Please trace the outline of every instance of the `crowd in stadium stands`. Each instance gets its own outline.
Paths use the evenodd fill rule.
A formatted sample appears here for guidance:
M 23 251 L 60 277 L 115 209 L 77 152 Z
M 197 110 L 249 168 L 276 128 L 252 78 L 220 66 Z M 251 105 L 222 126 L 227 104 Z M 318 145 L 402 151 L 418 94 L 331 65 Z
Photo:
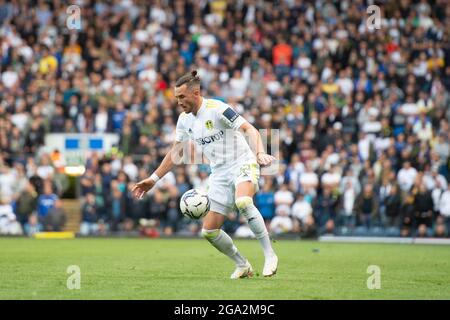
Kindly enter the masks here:
M 190 188 L 204 188 L 207 184 L 209 169 L 207 165 L 178 166 L 163 178 L 144 200 L 134 200 L 129 191 L 135 182 L 150 175 L 160 162 L 173 142 L 176 122 L 179 112 L 172 89 L 177 78 L 193 68 L 199 71 L 205 96 L 226 101 L 259 129 L 280 129 L 280 166 L 278 175 L 262 176 L 255 200 L 272 234 L 294 234 L 309 238 L 325 234 L 436 237 L 450 236 L 450 7 L 446 0 L 427 0 L 373 1 L 381 8 L 380 28 L 372 29 L 366 10 L 371 1 L 292 0 L 278 1 L 244 0 L 155 0 L 75 1 L 80 6 L 81 30 L 71 30 L 67 13 L 68 1 L 36 1 L 0 0 L 0 194 L 0 234 L 30 234 L 40 230 L 63 230 L 66 217 L 62 203 L 69 184 L 64 172 L 63 153 L 43 148 L 45 133 L 69 132 L 94 133 L 114 132 L 120 135 L 120 142 L 111 152 L 94 154 L 87 160 L 85 173 L 79 178 L 81 206 L 81 234 L 107 234 L 111 232 L 140 232 L 147 236 L 199 233 L 199 223 L 184 219 L 177 208 L 180 195 Z M 253 236 L 242 218 L 232 212 L 223 228 L 237 236 Z

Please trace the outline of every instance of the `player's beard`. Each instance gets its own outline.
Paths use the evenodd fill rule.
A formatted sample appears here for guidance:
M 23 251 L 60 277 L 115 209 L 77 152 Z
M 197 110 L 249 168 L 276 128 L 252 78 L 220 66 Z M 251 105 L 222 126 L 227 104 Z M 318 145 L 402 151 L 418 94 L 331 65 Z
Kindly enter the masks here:
M 185 112 L 188 113 L 192 113 L 194 111 L 195 107 L 195 103 L 188 103 L 190 104 L 186 104 L 186 106 L 187 108 Z

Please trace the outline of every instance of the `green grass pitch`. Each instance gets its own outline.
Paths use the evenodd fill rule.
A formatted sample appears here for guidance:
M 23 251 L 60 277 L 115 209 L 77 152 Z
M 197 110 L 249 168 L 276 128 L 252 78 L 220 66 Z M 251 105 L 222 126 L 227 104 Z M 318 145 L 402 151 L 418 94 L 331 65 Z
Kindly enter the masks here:
M 282 240 L 273 243 L 280 260 L 277 276 L 270 278 L 261 277 L 263 256 L 257 240 L 236 240 L 237 246 L 250 261 L 258 274 L 249 279 L 229 280 L 234 264 L 203 239 L 98 239 L 40 240 L 20 238 L 2 238 L 0 242 L 0 299 L 183 299 L 306 299 L 450 299 L 450 250 L 449 246 L 373 244 L 346 244 Z M 81 289 L 68 290 L 66 281 L 71 275 L 66 272 L 69 265 L 78 265 L 81 271 Z M 369 265 L 377 265 L 380 269 L 381 288 L 368 290 L 366 280 L 372 275 L 366 272 Z

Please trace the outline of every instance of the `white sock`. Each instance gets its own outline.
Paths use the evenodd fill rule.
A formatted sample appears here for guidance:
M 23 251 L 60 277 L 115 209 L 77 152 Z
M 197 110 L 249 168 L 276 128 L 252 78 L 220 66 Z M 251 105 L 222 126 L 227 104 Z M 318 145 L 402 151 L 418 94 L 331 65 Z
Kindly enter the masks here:
M 215 248 L 221 252 L 226 255 L 235 262 L 236 266 L 241 267 L 246 266 L 247 259 L 242 256 L 239 252 L 237 248 L 234 244 L 230 236 L 221 229 L 216 229 L 212 230 L 202 229 L 202 236 L 206 238 Z
M 275 255 L 274 251 L 272 247 L 269 235 L 263 219 L 259 211 L 254 204 L 252 198 L 247 196 L 236 198 L 236 205 L 239 211 L 247 220 L 250 228 L 255 235 L 255 236 L 259 241 L 263 249 L 264 254 L 265 258 Z

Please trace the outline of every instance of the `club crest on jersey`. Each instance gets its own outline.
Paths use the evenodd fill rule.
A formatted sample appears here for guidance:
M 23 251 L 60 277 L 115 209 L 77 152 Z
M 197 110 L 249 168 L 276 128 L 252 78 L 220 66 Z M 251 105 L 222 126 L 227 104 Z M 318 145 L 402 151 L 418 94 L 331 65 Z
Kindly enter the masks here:
M 213 122 L 211 120 L 207 120 L 205 123 L 205 125 L 208 130 L 212 130 L 213 128 Z

